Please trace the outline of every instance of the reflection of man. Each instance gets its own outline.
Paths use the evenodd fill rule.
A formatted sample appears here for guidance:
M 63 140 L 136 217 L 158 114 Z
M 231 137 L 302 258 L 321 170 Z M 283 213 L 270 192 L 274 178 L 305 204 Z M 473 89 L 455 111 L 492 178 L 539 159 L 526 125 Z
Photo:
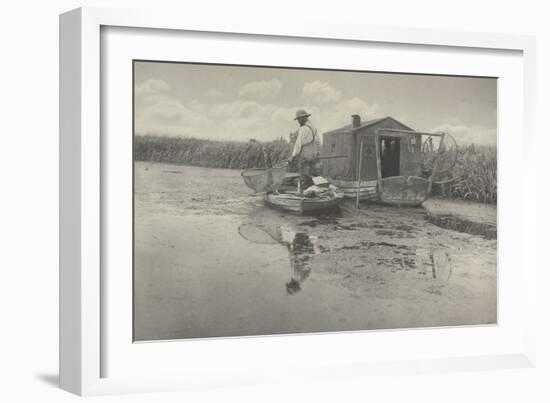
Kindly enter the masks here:
M 285 284 L 288 295 L 291 295 L 301 291 L 301 283 L 305 281 L 309 276 L 312 268 L 306 266 L 306 262 L 309 260 L 311 255 L 314 254 L 314 246 L 307 233 L 296 233 L 291 243 L 286 243 L 290 253 L 291 275 L 290 281 Z
M 317 131 L 308 120 L 309 114 L 303 109 L 297 110 L 295 120 L 297 119 L 299 126 L 296 139 L 291 157 L 291 160 L 298 160 L 298 166 L 300 175 L 299 192 L 313 184 L 311 177 L 318 175 L 319 161 L 319 149 L 320 149 Z

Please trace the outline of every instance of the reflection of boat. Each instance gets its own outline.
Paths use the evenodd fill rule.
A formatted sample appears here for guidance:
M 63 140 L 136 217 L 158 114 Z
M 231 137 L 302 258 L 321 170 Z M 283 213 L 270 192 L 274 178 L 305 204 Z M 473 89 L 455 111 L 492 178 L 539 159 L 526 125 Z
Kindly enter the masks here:
M 267 204 L 273 207 L 288 211 L 294 212 L 300 214 L 310 214 L 332 208 L 342 202 L 344 196 L 343 192 L 336 190 L 331 190 L 323 194 L 312 197 L 307 197 L 295 191 L 287 191 L 283 193 L 270 192 L 265 195 L 265 200 Z

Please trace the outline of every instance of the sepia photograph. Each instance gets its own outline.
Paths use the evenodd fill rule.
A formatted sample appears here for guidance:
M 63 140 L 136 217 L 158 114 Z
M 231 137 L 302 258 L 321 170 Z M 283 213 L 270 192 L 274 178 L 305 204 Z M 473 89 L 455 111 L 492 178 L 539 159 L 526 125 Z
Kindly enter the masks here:
M 135 342 L 222 337 L 233 337 L 497 324 L 497 78 L 382 72 L 133 60 L 133 337 Z

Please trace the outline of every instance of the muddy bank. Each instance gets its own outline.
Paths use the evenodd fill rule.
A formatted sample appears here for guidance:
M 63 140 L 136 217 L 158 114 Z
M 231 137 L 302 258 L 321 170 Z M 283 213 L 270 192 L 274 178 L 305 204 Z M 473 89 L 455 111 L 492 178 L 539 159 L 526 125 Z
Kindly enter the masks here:
M 345 203 L 338 209 L 318 217 L 302 217 L 270 209 L 243 184 L 239 171 L 147 163 L 138 163 L 136 167 L 135 224 L 134 322 L 136 340 L 144 340 L 400 328 L 432 326 L 494 324 L 497 316 L 496 259 L 496 241 L 435 226 L 425 219 L 425 210 L 376 206 L 365 207 L 356 214 L 353 202 Z
M 479 235 L 489 239 L 497 239 L 497 207 L 493 205 L 471 202 L 440 199 L 430 199 L 424 203 L 423 207 L 426 209 L 426 219 L 430 222 L 440 227 L 474 235 Z

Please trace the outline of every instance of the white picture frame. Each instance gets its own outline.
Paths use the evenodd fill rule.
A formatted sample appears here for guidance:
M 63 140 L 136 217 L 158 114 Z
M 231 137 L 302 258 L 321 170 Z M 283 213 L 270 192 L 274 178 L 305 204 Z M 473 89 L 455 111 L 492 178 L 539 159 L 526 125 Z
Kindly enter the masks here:
M 183 348 L 200 352 L 181 364 L 175 364 L 166 372 L 124 375 L 124 367 L 111 377 L 104 364 L 117 348 L 104 333 L 111 305 L 106 303 L 107 292 L 103 285 L 106 246 L 102 228 L 111 217 L 102 213 L 104 194 L 110 174 L 106 160 L 105 146 L 110 143 L 103 138 L 102 92 L 109 92 L 102 80 L 102 29 L 108 27 L 152 29 L 185 32 L 251 36 L 258 41 L 283 39 L 288 41 L 335 40 L 334 46 L 345 43 L 432 47 L 436 49 L 470 49 L 480 54 L 501 51 L 515 52 L 521 65 L 521 82 L 516 82 L 522 108 L 514 124 L 521 123 L 521 158 L 527 161 L 534 155 L 535 40 L 530 36 L 400 28 L 390 28 L 331 23 L 281 24 L 275 21 L 205 19 L 150 10 L 120 10 L 97 8 L 81 8 L 61 15 L 60 20 L 60 384 L 63 389 L 81 395 L 91 395 L 208 387 L 219 385 L 246 385 L 289 381 L 294 377 L 333 380 L 335 371 L 340 378 L 384 374 L 400 374 L 533 366 L 535 361 L 534 330 L 536 275 L 535 246 L 525 234 L 535 233 L 535 211 L 527 207 L 534 198 L 533 191 L 520 193 L 517 199 L 522 207 L 507 233 L 500 232 L 504 216 L 512 201 L 499 204 L 499 260 L 503 260 L 501 242 L 516 242 L 522 282 L 515 284 L 522 301 L 517 313 L 523 313 L 522 323 L 513 323 L 511 332 L 503 333 L 504 325 L 499 319 L 500 327 L 477 330 L 454 329 L 417 331 L 353 333 L 344 336 L 346 343 L 363 343 L 367 340 L 391 339 L 422 343 L 426 338 L 463 337 L 467 341 L 479 337 L 515 337 L 499 350 L 469 349 L 466 353 L 437 351 L 430 355 L 400 356 L 399 350 L 386 360 L 368 360 L 359 355 L 354 359 L 340 361 L 329 354 L 321 360 L 307 347 L 313 339 L 317 345 L 333 346 L 344 341 L 338 334 L 319 336 L 282 336 L 168 343 L 162 345 L 162 355 Z M 204 351 L 214 351 L 209 359 L 215 360 L 231 349 L 254 357 L 275 349 L 302 349 L 303 356 L 295 362 L 287 363 L 269 357 L 259 372 L 252 359 L 213 369 L 211 360 L 199 366 L 199 358 Z M 535 189 L 536 175 L 520 177 L 522 189 Z M 499 308 L 511 306 L 507 292 Z M 499 164 L 508 160 L 499 149 Z M 499 290 L 507 290 L 508 285 L 501 282 Z M 505 154 L 514 151 L 504 145 Z M 517 177 L 499 179 L 515 181 Z M 152 364 L 143 360 L 143 366 Z

